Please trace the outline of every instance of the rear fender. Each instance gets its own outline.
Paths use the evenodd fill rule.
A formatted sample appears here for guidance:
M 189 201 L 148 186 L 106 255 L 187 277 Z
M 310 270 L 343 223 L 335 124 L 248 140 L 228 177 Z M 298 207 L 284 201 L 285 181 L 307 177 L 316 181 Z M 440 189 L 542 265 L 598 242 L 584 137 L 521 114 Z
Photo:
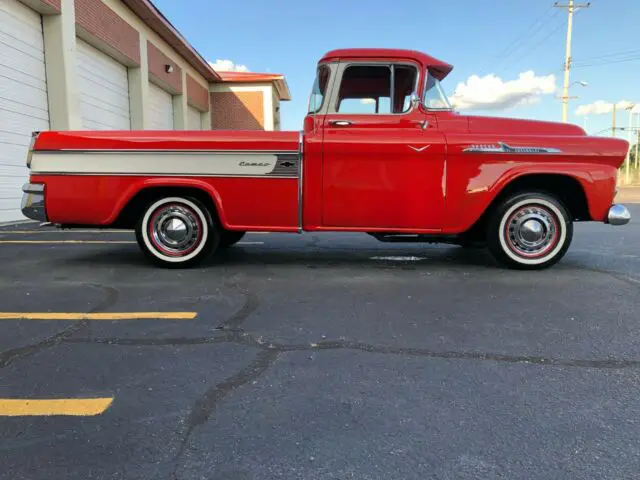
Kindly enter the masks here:
M 196 188 L 206 193 L 212 200 L 215 206 L 219 220 L 224 228 L 228 228 L 228 223 L 225 214 L 221 197 L 214 187 L 208 183 L 194 178 L 150 178 L 148 179 L 143 179 L 129 186 L 117 201 L 114 210 L 105 223 L 108 224 L 114 223 L 123 210 L 132 199 L 141 192 L 146 189 L 162 187 L 187 188 Z

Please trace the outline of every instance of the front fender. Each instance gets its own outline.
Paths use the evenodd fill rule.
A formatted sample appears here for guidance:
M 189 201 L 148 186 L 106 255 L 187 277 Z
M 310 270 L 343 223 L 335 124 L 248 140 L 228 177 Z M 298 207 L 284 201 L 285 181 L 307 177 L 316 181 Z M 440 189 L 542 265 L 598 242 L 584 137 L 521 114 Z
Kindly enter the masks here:
M 549 162 L 539 163 L 510 161 L 508 162 L 485 162 L 474 167 L 472 172 L 467 168 L 460 168 L 451 175 L 447 183 L 445 224 L 443 230 L 448 233 L 460 233 L 469 229 L 478 220 L 500 193 L 513 182 L 526 176 L 541 174 L 546 175 L 560 175 L 569 177 L 577 181 L 584 191 L 591 220 L 603 221 L 615 193 L 616 175 L 617 169 L 608 165 L 597 165 L 586 163 L 560 162 Z

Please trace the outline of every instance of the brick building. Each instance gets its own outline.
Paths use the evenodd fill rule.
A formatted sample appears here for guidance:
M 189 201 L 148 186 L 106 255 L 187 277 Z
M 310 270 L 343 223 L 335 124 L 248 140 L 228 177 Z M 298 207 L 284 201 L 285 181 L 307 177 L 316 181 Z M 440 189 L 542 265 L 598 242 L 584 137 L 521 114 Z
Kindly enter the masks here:
M 0 0 L 0 223 L 23 219 L 20 210 L 21 187 L 26 179 L 25 159 L 31 132 L 35 130 L 68 130 L 187 129 L 191 130 L 216 129 L 279 129 L 279 103 L 290 98 L 286 82 L 281 75 L 225 72 L 216 72 L 149 0 Z

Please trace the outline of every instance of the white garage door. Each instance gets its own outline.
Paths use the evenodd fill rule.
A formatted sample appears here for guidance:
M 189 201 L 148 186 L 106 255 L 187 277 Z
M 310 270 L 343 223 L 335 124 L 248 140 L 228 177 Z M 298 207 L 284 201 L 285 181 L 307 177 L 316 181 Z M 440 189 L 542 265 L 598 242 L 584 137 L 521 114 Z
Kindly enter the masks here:
M 44 57 L 43 36 L 40 15 L 15 0 L 0 0 L 0 222 L 4 222 L 25 219 L 20 212 L 21 186 L 26 182 L 28 174 L 25 162 L 32 131 L 49 129 L 49 124 Z
M 202 130 L 201 112 L 195 108 L 189 105 L 187 113 L 188 115 L 188 130 Z
M 149 112 L 150 116 L 149 121 L 150 129 L 155 130 L 174 130 L 173 107 L 172 95 L 166 91 L 152 83 L 149 83 Z
M 80 104 L 83 128 L 90 130 L 130 130 L 130 112 L 127 67 L 78 38 L 77 45 L 77 62 L 79 89 L 81 94 Z

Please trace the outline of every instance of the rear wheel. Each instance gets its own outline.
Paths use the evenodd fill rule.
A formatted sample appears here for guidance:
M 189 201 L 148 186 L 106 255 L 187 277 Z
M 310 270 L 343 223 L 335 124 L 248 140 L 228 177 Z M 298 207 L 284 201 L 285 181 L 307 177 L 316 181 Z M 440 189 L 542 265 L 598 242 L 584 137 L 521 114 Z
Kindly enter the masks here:
M 235 244 L 239 241 L 245 236 L 246 232 L 240 231 L 222 230 L 220 236 L 219 248 L 226 248 L 231 246 Z
M 136 236 L 139 246 L 148 258 L 159 265 L 171 268 L 178 268 L 192 266 L 200 262 L 216 249 L 220 240 L 219 230 L 214 224 L 210 213 L 204 205 L 195 198 L 187 197 L 165 197 L 151 202 L 144 211 L 136 227 Z
M 573 225 L 570 214 L 561 202 L 553 196 L 545 193 L 529 192 L 512 195 L 497 206 L 487 224 L 487 243 L 492 254 L 500 263 L 511 268 L 524 269 L 542 269 L 554 265 L 565 255 L 571 243 L 573 234 Z

